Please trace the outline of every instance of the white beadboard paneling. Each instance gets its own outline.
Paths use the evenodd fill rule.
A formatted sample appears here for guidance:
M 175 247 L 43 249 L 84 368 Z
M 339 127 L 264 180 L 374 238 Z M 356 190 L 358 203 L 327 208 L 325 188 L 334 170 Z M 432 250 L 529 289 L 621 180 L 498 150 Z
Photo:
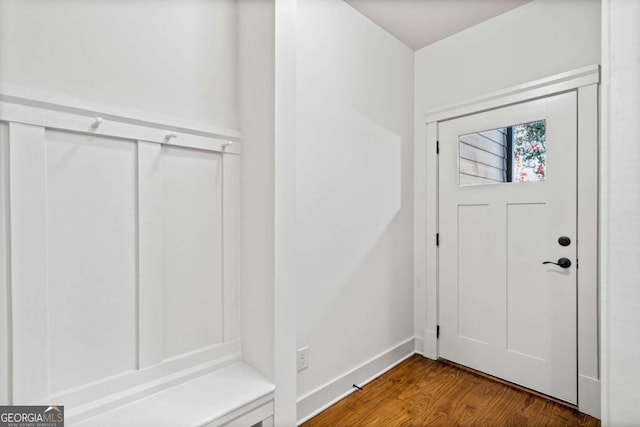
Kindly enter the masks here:
M 164 334 L 164 357 L 169 358 L 219 343 L 223 339 L 222 268 L 222 162 L 219 154 L 197 150 L 165 146 L 162 150 L 160 164 L 163 181 L 163 226 Z
M 10 373 L 10 352 L 11 348 L 10 333 L 11 329 L 10 322 L 11 317 L 10 310 L 10 272 L 9 233 L 9 130 L 7 122 L 0 122 L 0 405 L 8 405 L 10 401 L 11 382 Z
M 241 308 L 240 291 L 240 170 L 240 156 L 224 154 L 222 157 L 223 165 L 223 242 L 224 262 L 223 269 L 224 275 L 223 279 L 224 317 L 224 342 L 240 339 L 240 312 Z
M 136 216 L 136 143 L 131 141 L 47 130 L 46 134 L 47 152 L 47 237 L 48 261 L 47 272 L 49 299 L 48 304 L 49 321 L 48 325 L 50 361 L 49 372 L 51 392 L 57 392 L 98 380 L 136 368 L 137 241 Z
M 48 361 L 48 351 L 49 332 L 47 326 L 48 297 L 47 282 L 47 258 L 46 241 L 47 229 L 46 206 L 46 153 L 44 128 L 21 124 L 11 123 L 9 131 L 10 135 L 10 178 L 11 260 L 13 351 L 13 404 L 28 404 L 47 397 L 49 388 Z
M 162 181 L 160 158 L 162 150 L 161 145 L 147 142 L 138 141 L 138 208 L 139 218 L 138 222 L 139 288 L 139 367 L 143 368 L 161 362 L 163 357 L 163 299 L 164 295 L 162 271 L 163 259 L 163 238 Z

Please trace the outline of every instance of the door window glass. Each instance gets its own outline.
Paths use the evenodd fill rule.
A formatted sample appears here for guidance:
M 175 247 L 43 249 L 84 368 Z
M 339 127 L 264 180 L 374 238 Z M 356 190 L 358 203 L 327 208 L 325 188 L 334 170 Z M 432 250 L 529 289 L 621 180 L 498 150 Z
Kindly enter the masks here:
M 532 122 L 459 136 L 459 186 L 505 183 L 510 182 L 523 182 L 542 181 L 546 179 L 546 119 Z

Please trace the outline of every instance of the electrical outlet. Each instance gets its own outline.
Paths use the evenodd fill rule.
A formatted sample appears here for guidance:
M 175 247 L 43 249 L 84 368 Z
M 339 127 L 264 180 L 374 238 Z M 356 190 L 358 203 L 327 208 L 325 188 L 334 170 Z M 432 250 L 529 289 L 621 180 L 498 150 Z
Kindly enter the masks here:
M 309 347 L 304 347 L 297 350 L 297 370 L 300 371 L 305 369 L 309 367 Z

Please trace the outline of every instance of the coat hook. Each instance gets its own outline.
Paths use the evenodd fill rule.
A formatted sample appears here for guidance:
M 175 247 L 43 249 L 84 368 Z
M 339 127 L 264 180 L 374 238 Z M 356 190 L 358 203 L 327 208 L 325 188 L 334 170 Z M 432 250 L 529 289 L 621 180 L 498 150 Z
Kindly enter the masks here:
M 224 150 L 227 146 L 231 146 L 233 145 L 233 141 L 224 141 L 226 142 L 222 143 L 222 147 Z
M 100 117 L 95 117 L 94 122 L 93 122 L 91 127 L 94 129 L 96 129 L 103 123 L 103 119 Z
M 175 132 L 171 132 L 165 135 L 165 141 L 168 141 L 173 138 L 177 138 L 178 134 Z

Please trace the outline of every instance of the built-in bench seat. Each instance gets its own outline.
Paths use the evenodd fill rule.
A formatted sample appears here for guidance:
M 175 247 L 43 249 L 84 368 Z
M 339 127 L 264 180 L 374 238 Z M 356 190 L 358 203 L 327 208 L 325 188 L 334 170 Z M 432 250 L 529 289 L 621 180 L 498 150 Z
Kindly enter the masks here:
M 273 424 L 273 399 L 274 385 L 243 363 L 236 363 L 202 376 L 125 405 L 74 425 L 81 427 L 171 427 L 258 426 L 267 427 Z

